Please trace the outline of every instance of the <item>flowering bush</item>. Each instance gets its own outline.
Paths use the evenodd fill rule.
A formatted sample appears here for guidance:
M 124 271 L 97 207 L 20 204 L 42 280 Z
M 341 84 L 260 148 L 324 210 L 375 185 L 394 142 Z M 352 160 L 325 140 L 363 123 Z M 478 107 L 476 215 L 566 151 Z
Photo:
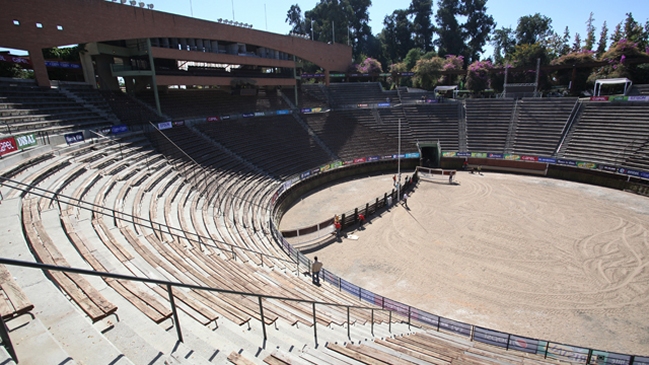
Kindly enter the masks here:
M 579 67 L 579 65 L 588 64 L 595 61 L 595 52 L 588 50 L 581 50 L 577 52 L 572 52 L 552 61 L 551 60 L 551 65 L 577 66 L 571 89 L 571 95 L 578 96 L 583 91 L 591 88 L 593 84 L 588 82 L 588 79 L 591 72 L 590 68 Z M 568 86 L 573 80 L 573 68 L 568 68 L 564 69 L 556 70 L 555 77 L 556 81 L 559 85 Z
M 365 74 L 380 73 L 382 72 L 382 67 L 381 63 L 377 60 L 369 57 L 366 57 L 357 67 L 357 72 Z
M 490 87 L 490 79 L 489 77 L 490 71 L 494 68 L 492 62 L 488 60 L 486 61 L 476 61 L 469 65 L 467 70 L 466 85 L 467 89 L 473 92 L 479 92 L 484 90 Z
M 630 60 L 640 59 L 649 60 L 649 56 L 646 52 L 642 52 L 638 47 L 637 43 L 625 39 L 621 39 L 612 45 L 607 52 L 602 55 L 601 60 L 607 62 L 607 65 L 598 68 L 593 71 L 588 80 L 593 83 L 596 79 L 609 78 L 628 78 L 632 79 L 636 82 L 641 83 L 648 82 L 641 75 L 637 74 L 638 68 L 637 63 L 627 62 Z

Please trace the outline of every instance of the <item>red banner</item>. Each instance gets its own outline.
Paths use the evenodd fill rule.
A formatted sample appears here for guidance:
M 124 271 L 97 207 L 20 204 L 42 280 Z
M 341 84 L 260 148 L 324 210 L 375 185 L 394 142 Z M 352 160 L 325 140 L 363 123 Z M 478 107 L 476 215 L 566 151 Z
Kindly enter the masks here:
M 212 117 L 207 117 L 207 122 L 216 122 L 220 120 L 220 117 L 216 116 L 210 116 Z
M 0 156 L 13 152 L 18 150 L 16 143 L 13 137 L 11 137 L 0 140 Z
M 607 96 L 592 96 L 591 98 L 590 96 L 590 101 L 609 101 L 609 97 Z
M 527 156 L 523 155 L 525 156 L 521 156 L 521 160 L 525 161 L 529 161 L 538 162 L 538 157 L 536 156 Z

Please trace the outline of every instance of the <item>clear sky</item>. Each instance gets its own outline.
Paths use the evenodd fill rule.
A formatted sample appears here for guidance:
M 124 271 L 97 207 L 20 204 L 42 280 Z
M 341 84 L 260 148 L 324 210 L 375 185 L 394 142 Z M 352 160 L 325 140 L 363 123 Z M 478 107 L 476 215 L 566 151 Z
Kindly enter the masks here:
M 603 21 L 607 21 L 610 36 L 616 24 L 624 20 L 626 12 L 631 12 L 637 21 L 644 24 L 649 16 L 649 0 L 509 0 L 487 0 L 488 14 L 492 15 L 498 27 L 502 26 L 515 28 L 518 20 L 521 16 L 539 13 L 552 19 L 552 26 L 557 33 L 562 34 L 565 27 L 569 27 L 572 42 L 575 32 L 579 32 L 583 42 L 586 32 L 586 22 L 591 11 L 594 13 L 597 40 L 599 35 Z M 155 10 L 215 21 L 220 18 L 251 24 L 257 29 L 283 34 L 287 34 L 291 28 L 285 21 L 287 12 L 291 5 L 298 4 L 303 12 L 310 10 L 317 4 L 319 0 L 149 0 L 141 0 L 148 4 L 153 2 Z M 411 0 L 373 0 L 370 10 L 370 25 L 374 35 L 382 30 L 384 17 L 396 9 L 406 9 L 409 5 Z M 490 56 L 492 52 L 491 47 L 487 47 L 484 57 Z M 437 0 L 434 0 L 433 13 L 437 12 Z
M 572 42 L 575 32 L 579 32 L 583 42 L 586 34 L 586 22 L 591 11 L 594 13 L 597 40 L 599 39 L 602 23 L 606 20 L 610 35 L 617 24 L 624 20 L 627 12 L 632 12 L 635 20 L 643 24 L 649 19 L 649 0 L 543 0 L 539 1 L 521 0 L 487 0 L 488 14 L 492 15 L 498 27 L 502 26 L 515 28 L 518 20 L 521 16 L 539 13 L 552 19 L 552 27 L 558 33 L 562 35 L 565 27 L 569 27 Z M 285 21 L 287 12 L 291 5 L 298 4 L 303 12 L 310 10 L 317 4 L 319 0 L 248 0 L 244 1 L 230 0 L 148 0 L 154 4 L 156 10 L 191 16 L 192 12 L 194 17 L 210 20 L 221 18 L 232 20 L 234 10 L 234 20 L 253 25 L 255 29 L 266 30 L 271 32 L 285 34 L 291 29 Z M 381 32 L 384 17 L 396 9 L 405 9 L 410 5 L 411 0 L 373 0 L 370 10 L 370 25 L 374 34 Z M 490 56 L 492 51 L 490 46 L 483 56 Z M 437 12 L 437 0 L 434 0 L 433 13 Z

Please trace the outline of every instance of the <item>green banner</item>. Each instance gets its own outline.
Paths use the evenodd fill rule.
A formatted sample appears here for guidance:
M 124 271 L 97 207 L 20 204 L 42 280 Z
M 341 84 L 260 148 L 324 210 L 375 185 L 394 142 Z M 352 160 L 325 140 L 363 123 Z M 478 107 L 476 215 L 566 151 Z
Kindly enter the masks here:
M 477 152 L 472 152 L 471 155 L 471 157 L 480 158 L 487 158 L 487 153 Z
M 577 161 L 577 166 L 581 168 L 592 169 L 596 169 L 598 165 L 594 163 L 588 162 Z
M 616 96 L 614 97 L 609 97 L 609 101 L 628 101 L 629 99 L 628 97 L 624 96 Z
M 520 155 L 510 154 L 505 154 L 504 157 L 505 160 L 519 160 L 521 159 Z
M 34 134 L 33 133 L 14 137 L 15 140 L 18 148 L 21 150 L 27 148 L 32 147 L 37 145 L 37 142 Z
M 444 157 L 456 157 L 457 152 L 443 152 L 442 155 Z

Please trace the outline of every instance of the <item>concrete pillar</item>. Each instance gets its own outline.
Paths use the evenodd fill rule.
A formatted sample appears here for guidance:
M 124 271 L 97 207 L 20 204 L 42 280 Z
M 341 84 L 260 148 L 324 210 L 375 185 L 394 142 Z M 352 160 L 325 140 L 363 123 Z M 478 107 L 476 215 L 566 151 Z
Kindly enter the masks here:
M 50 88 L 51 84 L 45 63 L 42 51 L 39 47 L 38 49 L 32 49 L 28 50 L 29 55 L 37 84 L 41 87 L 46 88 Z
M 106 90 L 119 90 L 119 84 L 116 77 L 113 77 L 111 72 L 110 65 L 114 60 L 112 55 L 101 54 L 96 56 L 95 55 L 96 70 L 99 77 L 99 82 L 101 87 Z
M 80 59 L 83 71 L 84 77 L 84 81 L 89 84 L 95 89 L 97 88 L 95 73 L 95 69 L 92 60 L 92 56 L 87 52 L 81 52 L 80 55 Z

